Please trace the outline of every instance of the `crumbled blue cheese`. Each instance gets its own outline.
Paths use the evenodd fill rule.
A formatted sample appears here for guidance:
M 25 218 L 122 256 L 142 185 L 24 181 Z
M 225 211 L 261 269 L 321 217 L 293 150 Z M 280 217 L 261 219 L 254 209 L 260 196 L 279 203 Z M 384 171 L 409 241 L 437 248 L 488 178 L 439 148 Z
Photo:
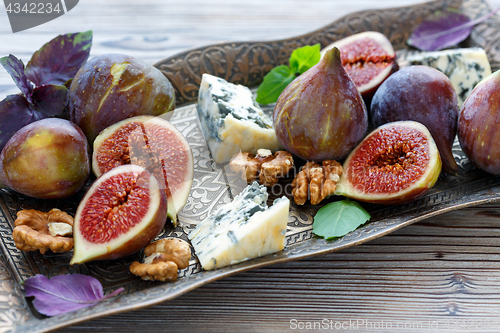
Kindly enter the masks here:
M 269 149 L 274 152 L 282 147 L 276 137 L 271 118 L 257 105 L 249 88 L 241 85 L 236 85 L 209 74 L 203 74 L 199 92 L 197 109 L 203 132 L 215 163 L 226 163 L 235 155 L 240 152 L 249 152 L 255 154 L 259 148 Z
M 453 49 L 440 51 L 426 52 L 422 52 L 407 58 L 410 65 L 425 65 L 435 68 L 439 70 L 449 77 L 457 93 L 459 107 L 461 106 L 469 94 L 480 81 L 491 74 L 491 67 L 484 49 L 480 48 L 463 48 L 459 49 Z
M 280 251 L 284 248 L 285 236 L 289 214 L 290 203 L 288 198 L 284 197 L 275 200 L 271 207 L 267 206 L 268 193 L 266 187 L 255 182 L 246 187 L 232 202 L 222 206 L 211 215 L 201 222 L 195 228 L 188 236 L 203 269 L 210 270 L 234 264 Z

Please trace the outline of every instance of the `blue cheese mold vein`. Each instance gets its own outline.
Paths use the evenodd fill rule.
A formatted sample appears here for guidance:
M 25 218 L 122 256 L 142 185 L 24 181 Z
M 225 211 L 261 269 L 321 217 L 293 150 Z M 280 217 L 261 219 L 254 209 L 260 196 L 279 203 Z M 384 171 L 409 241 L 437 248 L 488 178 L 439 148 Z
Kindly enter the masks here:
M 458 103 L 460 107 L 473 89 L 481 80 L 487 77 L 492 73 L 490 64 L 488 60 L 487 55 L 484 49 L 478 47 L 474 48 L 462 48 L 439 51 L 425 52 L 418 53 L 408 58 L 408 63 L 412 65 L 424 65 L 436 68 L 448 76 L 457 93 Z
M 202 129 L 213 158 L 216 163 L 226 163 L 235 155 L 241 151 L 256 154 L 257 150 L 262 148 L 271 150 L 273 152 L 283 148 L 276 136 L 271 119 L 258 105 L 254 100 L 251 90 L 247 87 L 230 83 L 221 78 L 205 73 L 202 77 L 198 98 L 197 110 Z
M 246 187 L 232 202 L 221 206 L 214 213 L 198 224 L 194 230 L 188 235 L 202 268 L 206 270 L 210 270 L 227 266 L 269 254 L 281 251 L 284 247 L 290 206 L 290 200 L 286 197 L 275 199 L 272 206 L 267 206 L 268 193 L 266 187 L 255 182 Z

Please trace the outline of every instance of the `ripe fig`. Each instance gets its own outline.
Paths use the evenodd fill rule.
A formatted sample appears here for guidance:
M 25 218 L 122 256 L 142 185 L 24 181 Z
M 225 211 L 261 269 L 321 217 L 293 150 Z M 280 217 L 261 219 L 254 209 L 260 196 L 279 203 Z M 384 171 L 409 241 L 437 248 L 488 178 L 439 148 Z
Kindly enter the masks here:
M 350 154 L 345 161 L 343 167 L 343 172 L 337 185 L 336 194 L 367 202 L 381 204 L 402 204 L 413 200 L 425 194 L 436 182 L 440 174 L 442 165 L 437 147 L 430 133 L 424 125 L 413 121 L 399 121 L 380 126 L 370 133 Z
M 46 118 L 26 125 L 14 134 L 6 144 L 0 155 L 0 180 L 3 185 L 15 191 L 31 197 L 43 199 L 59 199 L 69 197 L 78 191 L 85 185 L 90 173 L 90 149 L 84 133 L 74 124 L 67 120 L 55 118 Z
M 74 251 L 70 264 L 78 264 L 95 260 L 117 259 L 131 254 L 143 248 L 153 240 L 162 230 L 166 222 L 167 204 L 165 192 L 161 190 L 158 182 L 154 176 L 138 165 L 123 165 L 113 169 L 103 175 L 94 182 L 77 208 L 73 225 Z
M 431 67 L 419 65 L 413 65 L 402 69 L 395 73 L 385 80 L 376 92 L 372 99 L 370 112 L 372 121 L 375 127 L 390 122 L 404 120 L 411 120 L 419 122 L 426 126 L 431 133 L 441 156 L 444 170 L 451 174 L 457 174 L 458 166 L 453 156 L 452 149 L 457 130 L 457 124 L 459 111 L 456 91 L 448 77 L 438 70 Z
M 326 53 L 319 63 L 292 81 L 283 91 L 277 101 L 273 115 L 273 120 L 277 138 L 286 150 L 305 160 L 322 161 L 328 159 L 344 159 L 348 154 L 365 135 L 368 127 L 368 114 L 362 98 L 355 85 L 342 66 L 339 49 L 334 47 Z
M 322 56 L 329 50 L 334 47 L 340 48 L 342 64 L 348 74 L 354 82 L 359 91 L 364 98 L 371 97 L 383 81 L 393 73 L 399 69 L 397 61 L 397 57 L 391 42 L 386 36 L 379 32 L 373 31 L 365 31 L 367 32 L 358 33 L 339 40 L 324 48 L 321 52 Z
M 188 198 L 192 184 L 194 171 L 194 164 L 191 149 L 185 137 L 169 122 L 161 117 L 145 116 L 138 116 L 123 120 L 103 130 L 96 138 L 94 142 L 92 161 L 92 170 L 97 177 L 117 166 L 125 164 L 134 164 L 142 166 L 152 173 L 160 181 L 160 187 L 165 190 L 170 208 L 168 214 L 175 225 L 177 214 L 184 206 Z
M 119 54 L 109 54 L 96 57 L 87 62 L 76 74 L 70 86 L 68 110 L 69 119 L 82 128 L 91 144 L 101 130 L 119 121 L 133 116 L 144 115 L 160 115 L 175 108 L 175 93 L 170 81 L 156 68 L 136 58 Z
M 462 149 L 465 154 L 476 166 L 485 171 L 494 175 L 500 175 L 500 120 L 498 116 L 500 113 L 500 71 L 496 71 L 484 79 L 474 88 L 465 101 L 461 109 L 458 122 L 458 138 Z

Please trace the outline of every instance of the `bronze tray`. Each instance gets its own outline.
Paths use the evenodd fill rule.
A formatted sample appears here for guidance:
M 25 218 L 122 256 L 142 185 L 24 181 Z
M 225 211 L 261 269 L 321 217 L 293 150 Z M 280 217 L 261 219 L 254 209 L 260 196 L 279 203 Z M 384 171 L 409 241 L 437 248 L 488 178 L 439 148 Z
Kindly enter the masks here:
M 290 261 L 351 247 L 385 235 L 405 226 L 436 215 L 470 206 L 500 201 L 500 178 L 489 175 L 476 168 L 467 160 L 456 141 L 453 153 L 461 170 L 457 176 L 441 175 L 435 188 L 424 197 L 403 206 L 391 206 L 363 205 L 372 215 L 371 222 L 335 241 L 327 241 L 314 237 L 311 232 L 313 215 L 321 207 L 292 205 L 284 251 L 214 271 L 202 271 L 196 257 L 191 258 L 190 266 L 180 272 L 178 280 L 172 283 L 147 282 L 129 274 L 128 267 L 131 262 L 140 259 L 139 253 L 120 260 L 95 262 L 73 266 L 69 265 L 71 254 L 47 254 L 42 256 L 37 252 L 21 252 L 15 246 L 11 235 L 17 210 L 32 208 L 47 211 L 55 207 L 73 214 L 82 194 L 66 200 L 50 201 L 36 200 L 8 191 L 0 192 L 0 216 L 1 248 L 4 259 L 0 264 L 0 332 L 43 332 L 97 317 L 140 308 L 171 299 L 212 281 L 243 271 L 276 263 Z M 224 43 L 187 51 L 155 64 L 172 82 L 176 90 L 178 109 L 166 116 L 189 139 L 195 160 L 195 177 L 189 200 L 179 216 L 179 227 L 167 228 L 159 237 L 172 236 L 185 239 L 195 225 L 220 205 L 229 201 L 245 185 L 234 181 L 236 177 L 224 167 L 213 162 L 200 129 L 194 103 L 197 96 L 202 73 L 208 72 L 233 82 L 255 87 L 270 69 L 286 62 L 290 54 L 295 48 L 308 44 L 320 43 L 325 46 L 338 39 L 359 32 L 369 30 L 379 31 L 388 36 L 396 49 L 401 61 L 412 51 L 404 44 L 414 27 L 432 12 L 448 7 L 457 8 L 473 19 L 489 13 L 492 8 L 483 0 L 440 0 L 412 6 L 381 10 L 371 10 L 350 14 L 321 29 L 305 35 L 284 40 L 265 42 Z M 102 282 L 106 293 L 119 287 L 126 288 L 124 293 L 91 307 L 63 315 L 47 318 L 38 314 L 24 298 L 21 282 L 36 274 L 52 275 L 78 273 L 94 276 Z M 500 68 L 499 16 L 494 16 L 476 27 L 461 47 L 481 46 L 486 50 L 493 70 Z

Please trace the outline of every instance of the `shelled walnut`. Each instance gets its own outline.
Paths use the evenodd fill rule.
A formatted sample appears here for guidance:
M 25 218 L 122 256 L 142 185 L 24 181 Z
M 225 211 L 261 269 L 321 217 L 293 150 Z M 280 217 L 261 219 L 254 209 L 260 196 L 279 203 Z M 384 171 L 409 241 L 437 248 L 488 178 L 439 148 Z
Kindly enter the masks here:
M 72 236 L 73 218 L 68 214 L 55 208 L 46 213 L 32 209 L 28 210 L 22 210 L 17 213 L 17 218 L 14 224 L 13 237 L 16 247 L 23 251 L 32 251 L 39 250 L 43 255 L 49 249 L 54 253 L 71 251 L 74 244 Z
M 336 189 L 336 184 L 339 180 L 342 173 L 342 167 L 339 162 L 332 160 L 324 160 L 321 165 L 315 162 L 307 162 L 305 165 L 292 182 L 292 194 L 297 205 L 304 205 L 310 194 L 310 201 L 312 205 L 316 205 L 326 198 L 334 193 Z
M 294 165 L 293 157 L 289 152 L 283 151 L 278 151 L 273 155 L 271 151 L 267 149 L 259 149 L 256 155 L 249 153 L 240 153 L 234 157 L 230 162 L 231 171 L 242 173 L 242 178 L 249 184 L 258 179 L 262 185 L 270 187 L 277 183 L 279 178 L 285 177 Z
M 186 242 L 176 238 L 164 238 L 156 241 L 148 245 L 144 250 L 144 255 L 145 257 L 143 263 L 135 261 L 129 267 L 131 273 L 140 277 L 144 280 L 168 281 L 177 279 L 178 269 L 183 269 L 188 267 L 191 256 L 191 251 L 189 246 Z

